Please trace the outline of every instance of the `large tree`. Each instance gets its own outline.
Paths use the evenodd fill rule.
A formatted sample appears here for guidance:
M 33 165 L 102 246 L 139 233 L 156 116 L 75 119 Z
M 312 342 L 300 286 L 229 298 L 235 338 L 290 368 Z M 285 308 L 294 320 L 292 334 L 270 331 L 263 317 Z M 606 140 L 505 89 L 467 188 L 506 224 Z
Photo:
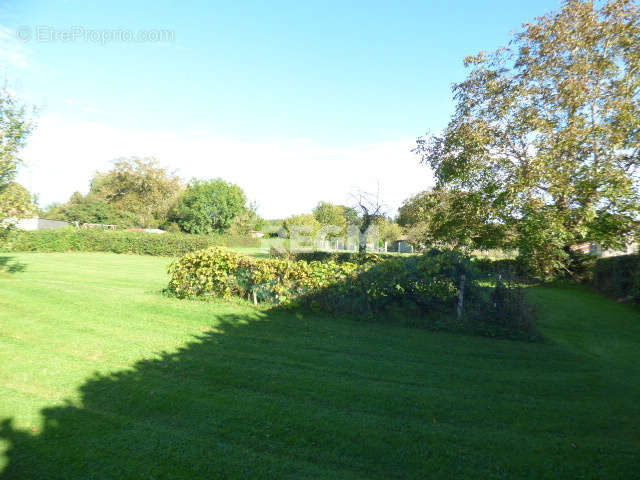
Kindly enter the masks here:
M 191 233 L 203 234 L 222 233 L 229 231 L 236 218 L 247 212 L 247 198 L 240 186 L 218 179 L 206 181 L 202 180 L 193 180 L 184 192 L 175 211 L 172 216 L 184 231 Z
M 503 244 L 507 234 L 504 225 L 491 220 L 491 209 L 472 193 L 444 188 L 437 188 L 424 191 L 404 201 L 398 212 L 398 224 L 406 228 L 409 241 L 420 249 L 431 247 L 458 247 L 473 248 L 494 247 Z
M 95 199 L 106 202 L 115 213 L 122 212 L 124 216 L 133 215 L 135 226 L 153 228 L 160 226 L 167 221 L 168 213 L 174 205 L 184 188 L 182 180 L 176 175 L 161 167 L 154 158 L 147 158 L 131 157 L 116 160 L 112 169 L 105 173 L 98 172 L 92 180 L 89 194 Z
M 438 186 L 467 193 L 470 201 L 481 204 L 486 212 L 488 223 L 502 226 L 521 254 L 545 276 L 566 267 L 565 261 L 569 245 L 586 240 L 593 240 L 610 247 L 626 242 L 638 221 L 638 170 L 640 163 L 640 21 L 638 7 L 633 0 L 612 0 L 599 7 L 592 1 L 567 0 L 560 11 L 548 14 L 525 25 L 508 46 L 488 55 L 482 52 L 465 60 L 471 71 L 466 80 L 454 86 L 456 112 L 442 136 L 419 139 L 417 150 L 434 170 Z
M 33 124 L 25 106 L 21 104 L 18 99 L 5 88 L 0 89 L 0 194 L 11 185 L 16 175 L 19 166 L 22 162 L 20 156 L 20 152 L 25 143 L 26 139 L 32 130 Z M 7 215 L 7 212 L 0 211 L 0 217 Z
M 15 218 L 25 217 L 34 214 L 37 207 L 34 198 L 28 190 L 23 186 L 15 182 L 10 182 L 2 191 L 0 194 L 0 215 Z

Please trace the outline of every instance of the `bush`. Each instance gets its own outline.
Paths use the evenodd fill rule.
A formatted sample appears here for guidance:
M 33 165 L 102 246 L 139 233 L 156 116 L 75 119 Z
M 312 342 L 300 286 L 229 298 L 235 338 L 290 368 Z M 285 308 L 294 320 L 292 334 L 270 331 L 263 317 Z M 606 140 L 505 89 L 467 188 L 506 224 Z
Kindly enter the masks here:
M 32 231 L 13 230 L 8 233 L 1 246 L 2 251 L 27 252 L 66 252 L 70 251 L 123 253 L 132 254 L 163 256 L 178 256 L 215 245 L 246 247 L 256 247 L 260 245 L 259 239 L 227 236 L 215 236 L 180 234 L 174 233 L 155 234 L 135 231 L 127 231 L 92 229 L 78 229 L 70 227 L 65 229 Z
M 402 323 L 435 328 L 473 330 L 499 337 L 513 327 L 522 329 L 531 327 L 531 322 L 516 318 L 520 307 L 508 305 L 515 297 L 507 295 L 500 306 L 491 306 L 490 289 L 479 286 L 477 272 L 469 258 L 453 251 L 432 251 L 420 256 L 374 256 L 367 261 L 365 255 L 360 263 L 329 259 L 325 261 L 308 261 L 283 258 L 259 259 L 241 255 L 222 248 L 215 247 L 188 254 L 174 262 L 169 268 L 170 280 L 167 292 L 179 297 L 242 297 L 258 302 L 301 307 L 329 312 L 356 315 L 360 318 L 377 319 L 401 319 Z M 454 317 L 462 274 L 466 278 L 464 295 L 466 315 L 463 322 L 455 322 Z
M 288 252 L 280 251 L 274 248 L 270 252 L 271 256 L 277 258 L 288 258 L 294 260 L 311 262 L 315 261 L 324 262 L 332 261 L 338 263 L 372 264 L 376 264 L 389 259 L 395 258 L 397 256 L 381 253 L 367 253 L 363 254 L 358 252 L 332 252 L 324 251 Z
M 617 299 L 621 299 L 630 301 L 640 304 L 640 255 L 625 255 L 598 259 L 595 264 L 592 283 L 597 289 L 604 293 Z

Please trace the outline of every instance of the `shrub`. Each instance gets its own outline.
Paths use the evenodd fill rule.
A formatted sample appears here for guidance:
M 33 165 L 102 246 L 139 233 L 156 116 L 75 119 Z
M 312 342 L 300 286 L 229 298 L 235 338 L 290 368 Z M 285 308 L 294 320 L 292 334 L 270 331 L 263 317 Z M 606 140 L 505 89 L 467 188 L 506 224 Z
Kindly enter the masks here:
M 343 261 L 338 263 L 332 259 L 307 261 L 284 258 L 259 259 L 246 256 L 218 247 L 190 253 L 173 262 L 169 269 L 170 278 L 168 292 L 179 297 L 242 297 L 258 302 L 300 307 L 373 319 L 402 319 L 403 323 L 434 328 L 482 330 L 483 334 L 503 335 L 505 331 L 515 328 L 530 328 L 532 324 L 516 319 L 519 306 L 506 306 L 516 297 L 507 295 L 499 307 L 491 308 L 489 288 L 479 286 L 477 272 L 469 258 L 454 251 L 431 251 L 419 256 L 374 256 L 367 261 L 367 256 L 362 257 L 360 263 Z M 462 275 L 465 275 L 465 322 L 455 322 L 454 317 Z M 500 327 L 498 334 L 494 327 Z M 500 318 L 495 315 L 504 313 Z
M 375 253 L 343 252 L 314 251 L 302 252 L 284 252 L 274 249 L 270 251 L 271 255 L 277 258 L 289 258 L 294 260 L 311 262 L 316 261 L 324 262 L 331 261 L 338 263 L 373 264 L 396 257 L 394 255 Z
M 592 283 L 597 289 L 604 293 L 617 299 L 629 300 L 640 304 L 640 255 L 625 255 L 598 259 L 595 264 Z
M 92 229 L 78 229 L 70 227 L 65 229 L 32 231 L 13 230 L 9 232 L 1 247 L 5 251 L 58 252 L 78 251 L 89 252 L 104 252 L 164 256 L 180 256 L 190 252 L 216 245 L 250 247 L 256 247 L 260 245 L 259 239 L 241 237 L 194 235 L 172 233 L 154 234 L 145 232 Z

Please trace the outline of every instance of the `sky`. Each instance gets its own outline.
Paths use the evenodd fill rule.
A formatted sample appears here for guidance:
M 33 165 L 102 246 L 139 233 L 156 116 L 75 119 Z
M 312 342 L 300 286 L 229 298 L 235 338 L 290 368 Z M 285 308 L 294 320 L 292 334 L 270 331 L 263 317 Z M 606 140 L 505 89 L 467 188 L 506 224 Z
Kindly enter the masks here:
M 505 46 L 521 24 L 560 6 L 560 0 L 517 1 L 510 0 L 408 1 L 223 1 L 11 1 L 0 1 L 0 71 L 11 89 L 27 104 L 37 106 L 37 126 L 23 152 L 25 163 L 17 180 L 38 195 L 40 206 L 66 201 L 74 191 L 87 192 L 93 173 L 107 170 L 116 157 L 154 156 L 162 165 L 186 178 L 222 178 L 240 185 L 265 218 L 280 218 L 309 211 L 320 201 L 348 204 L 352 192 L 378 190 L 391 216 L 404 200 L 434 184 L 430 171 L 411 150 L 418 136 L 443 130 L 453 112 L 451 86 L 465 77 L 464 56 Z

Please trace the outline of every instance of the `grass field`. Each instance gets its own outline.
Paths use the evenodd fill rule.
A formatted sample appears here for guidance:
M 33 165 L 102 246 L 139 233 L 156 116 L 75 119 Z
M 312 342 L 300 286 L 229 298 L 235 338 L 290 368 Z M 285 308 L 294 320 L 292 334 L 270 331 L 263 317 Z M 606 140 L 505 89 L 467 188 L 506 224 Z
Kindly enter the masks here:
M 640 312 L 576 287 L 536 288 L 530 294 L 540 308 L 540 328 L 549 340 L 544 343 L 525 343 L 432 332 L 368 323 L 255 310 L 243 304 L 180 301 L 162 296 L 168 259 L 108 254 L 11 254 L 0 259 L 0 479 L 13 479 L 344 478 L 380 479 L 399 478 L 640 478 Z

